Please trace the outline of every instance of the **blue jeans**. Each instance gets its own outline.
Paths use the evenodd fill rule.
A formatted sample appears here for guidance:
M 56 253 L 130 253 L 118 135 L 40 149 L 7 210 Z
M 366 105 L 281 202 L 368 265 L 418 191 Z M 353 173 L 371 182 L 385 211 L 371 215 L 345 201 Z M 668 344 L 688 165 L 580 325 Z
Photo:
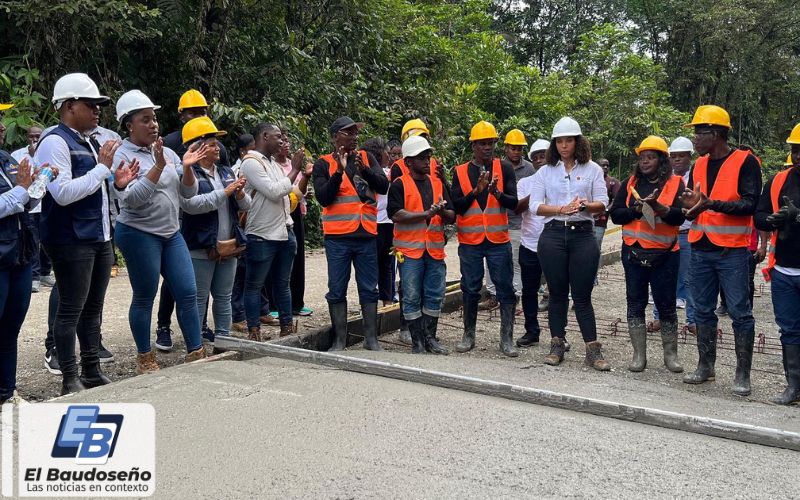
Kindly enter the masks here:
M 693 249 L 691 257 L 690 290 L 694 300 L 696 324 L 717 329 L 718 320 L 715 311 L 721 287 L 726 299 L 729 315 L 732 320 L 734 332 L 754 332 L 754 322 L 749 294 L 749 266 L 750 252 L 745 248 L 727 248 L 719 251 L 705 251 Z
M 209 294 L 213 297 L 212 314 L 213 314 L 215 335 L 229 335 L 232 315 L 231 302 L 231 296 L 237 265 L 237 258 L 232 258 L 218 262 L 209 259 L 191 258 L 195 274 L 197 289 L 197 303 L 198 313 L 206 311 L 208 302 Z
M 664 263 L 656 267 L 642 267 L 631 261 L 631 247 L 623 244 L 621 252 L 621 258 L 625 274 L 626 284 L 627 316 L 628 321 L 638 319 L 642 324 L 645 319 L 645 313 L 648 301 L 648 286 L 652 291 L 655 305 L 662 319 L 677 324 L 676 302 L 675 295 L 680 257 L 678 252 L 671 252 Z
M 686 325 L 695 325 L 694 304 L 690 291 L 689 284 L 689 273 L 691 266 L 691 245 L 688 240 L 688 233 L 679 233 L 678 240 L 680 245 L 679 256 L 678 280 L 677 284 L 676 299 L 684 299 L 686 302 Z M 653 315 L 656 320 L 660 319 L 659 311 L 658 307 L 654 307 Z
M 446 265 L 444 261 L 433 258 L 425 251 L 423 256 L 417 259 L 405 257 L 404 262 L 399 265 L 403 289 L 402 310 L 404 318 L 409 321 L 419 318 L 424 314 L 433 317 L 439 317 L 446 286 Z
M 0 271 L 0 402 L 10 398 L 16 388 L 16 373 L 18 346 L 17 347 L 18 336 L 29 307 L 31 294 L 32 268 L 29 264 L 25 266 L 17 266 Z
M 356 280 L 360 304 L 377 303 L 379 298 L 378 285 L 378 271 L 377 244 L 374 238 L 359 238 L 326 238 L 324 242 L 328 272 L 328 292 L 325 297 L 328 303 L 334 304 L 347 301 L 347 290 L 351 273 L 351 265 L 355 268 Z
M 248 234 L 247 239 L 245 287 L 244 302 L 247 324 L 249 328 L 260 326 L 261 304 L 261 291 L 269 274 L 272 278 L 271 283 L 273 295 L 278 311 L 281 325 L 290 325 L 292 321 L 291 296 L 289 287 L 292 265 L 297 248 L 295 236 L 290 229 L 286 241 L 267 240 Z
M 129 321 L 134 339 L 139 353 L 146 353 L 151 351 L 150 332 L 153 305 L 159 286 L 159 275 L 163 276 L 175 301 L 177 318 L 189 353 L 202 347 L 201 320 L 197 307 L 197 291 L 194 270 L 188 248 L 180 232 L 166 238 L 147 233 L 118 222 L 115 229 L 116 244 L 122 252 L 127 264 L 133 295 L 129 313 Z
M 773 269 L 771 276 L 771 293 L 775 319 L 780 332 L 780 340 L 782 344 L 796 345 L 800 345 L 800 314 L 798 314 L 798 305 L 800 305 L 800 276 L 790 276 Z
M 482 243 L 475 245 L 459 244 L 458 251 L 460 261 L 461 283 L 461 288 L 465 302 L 475 303 L 479 301 L 484 277 L 484 258 L 488 268 L 491 279 L 495 285 L 497 301 L 501 304 L 516 304 L 516 299 L 513 284 L 513 260 L 511 242 L 496 244 L 485 239 Z

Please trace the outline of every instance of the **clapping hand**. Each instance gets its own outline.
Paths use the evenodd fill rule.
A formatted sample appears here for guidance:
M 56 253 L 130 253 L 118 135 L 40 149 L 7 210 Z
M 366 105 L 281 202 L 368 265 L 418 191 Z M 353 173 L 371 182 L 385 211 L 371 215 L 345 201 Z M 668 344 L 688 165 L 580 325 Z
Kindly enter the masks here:
M 686 189 L 681 197 L 684 207 L 684 212 L 687 218 L 693 219 L 710 207 L 710 199 L 701 191 L 701 183 L 697 182 L 694 190 Z
M 343 146 L 338 149 L 337 168 L 337 172 L 341 174 L 344 170 L 346 166 L 348 158 L 348 153 L 346 148 Z
M 246 183 L 246 178 L 239 178 L 231 183 L 225 187 L 224 192 L 227 197 L 229 197 L 234 194 L 237 194 L 242 191 Z
M 479 194 L 486 190 L 489 185 L 490 181 L 490 175 L 488 171 L 484 171 L 479 176 L 477 184 L 475 188 L 475 194 Z
M 163 138 L 159 137 L 153 145 L 153 154 L 155 161 L 155 168 L 162 169 L 165 167 L 166 163 L 164 152 Z
M 429 212 L 431 218 L 442 213 L 447 203 L 443 198 L 440 198 L 438 202 L 431 205 Z
M 121 161 L 114 173 L 114 184 L 116 188 L 123 190 L 128 186 L 130 182 L 137 178 L 139 171 L 139 162 L 137 159 L 133 159 L 127 166 L 124 161 Z
M 30 167 L 28 158 L 24 158 L 20 163 L 16 177 L 16 185 L 22 187 L 27 190 L 32 184 L 34 180 L 39 174 L 41 168 L 37 168 L 32 172 Z
M 497 186 L 497 185 L 499 181 L 499 177 L 498 176 L 494 176 L 488 186 L 489 193 L 497 197 L 499 193 Z
M 580 198 L 581 197 L 576 196 L 570 203 L 561 207 L 560 212 L 559 210 L 560 215 L 574 215 L 580 211 L 581 203 L 585 201 Z
M 783 196 L 782 198 L 784 205 L 776 212 L 770 215 L 765 220 L 777 228 L 781 228 L 786 226 L 791 223 L 798 222 L 798 216 L 800 216 L 800 211 L 788 196 Z
M 198 141 L 193 144 L 186 152 L 183 157 L 183 166 L 191 166 L 197 163 L 207 155 L 212 150 L 206 144 Z
M 108 168 L 111 169 L 113 165 L 113 160 L 116 152 L 122 144 L 120 140 L 109 140 L 104 143 L 100 148 L 98 155 L 98 163 L 104 165 Z
M 291 162 L 292 170 L 302 171 L 305 158 L 305 147 L 301 147 L 291 156 Z

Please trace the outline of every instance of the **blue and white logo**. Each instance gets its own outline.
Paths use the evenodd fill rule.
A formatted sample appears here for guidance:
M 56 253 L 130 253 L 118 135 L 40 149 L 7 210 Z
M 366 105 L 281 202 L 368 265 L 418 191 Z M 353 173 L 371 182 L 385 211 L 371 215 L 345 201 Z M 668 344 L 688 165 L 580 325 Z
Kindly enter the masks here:
M 113 456 L 124 418 L 122 414 L 101 414 L 99 405 L 70 405 L 62 417 L 51 454 L 52 458 L 74 458 L 76 464 L 105 464 L 109 458 Z

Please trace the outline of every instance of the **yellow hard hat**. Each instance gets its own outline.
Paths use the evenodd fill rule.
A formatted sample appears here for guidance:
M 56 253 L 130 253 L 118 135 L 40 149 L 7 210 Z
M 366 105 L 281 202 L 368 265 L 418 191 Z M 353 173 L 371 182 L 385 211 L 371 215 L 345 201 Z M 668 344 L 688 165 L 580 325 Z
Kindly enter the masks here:
M 786 141 L 787 144 L 800 144 L 800 124 L 797 124 L 792 130 L 789 136 Z
M 197 90 L 191 89 L 182 94 L 179 101 L 178 110 L 180 112 L 188 108 L 193 108 L 208 107 L 208 104 L 204 96 Z
M 412 137 L 420 135 L 424 133 L 430 135 L 430 132 L 425 123 L 420 119 L 413 119 L 406 122 L 403 127 L 401 133 L 401 142 L 406 140 L 408 137 Z
M 472 126 L 471 133 L 469 139 L 470 142 L 487 139 L 498 139 L 499 137 L 497 133 L 496 128 L 490 123 L 486 121 L 481 121 Z
M 786 160 L 784 164 L 784 166 L 792 166 L 793 164 L 792 157 L 791 153 L 789 153 Z
M 727 111 L 719 106 L 711 105 L 702 105 L 697 108 L 692 121 L 684 127 L 692 127 L 700 125 L 713 125 L 725 127 L 731 129 L 731 124 L 730 117 Z
M 218 130 L 212 120 L 206 116 L 201 116 L 188 121 L 182 128 L 182 140 L 184 144 L 198 138 L 211 136 L 218 137 L 226 135 L 227 132 Z
M 4 103 L 0 103 L 0 112 L 1 112 L 5 111 L 14 107 L 14 104 L 9 104 L 11 103 L 6 104 Z
M 510 145 L 527 146 L 527 142 L 524 134 L 521 130 L 517 129 L 511 129 L 506 135 L 504 141 L 505 145 Z
M 639 155 L 644 151 L 650 150 L 659 151 L 665 154 L 669 155 L 669 146 L 663 138 L 657 136 L 651 135 L 642 141 L 640 145 L 634 150 L 637 155 Z
M 290 212 L 294 212 L 298 205 L 298 198 L 295 192 L 290 192 L 288 196 L 289 197 L 290 205 Z

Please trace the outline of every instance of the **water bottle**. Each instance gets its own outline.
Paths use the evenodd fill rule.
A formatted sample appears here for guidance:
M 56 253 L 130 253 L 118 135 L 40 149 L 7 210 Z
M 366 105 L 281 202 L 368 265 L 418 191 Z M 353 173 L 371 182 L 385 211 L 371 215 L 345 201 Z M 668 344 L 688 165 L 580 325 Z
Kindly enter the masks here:
M 28 194 L 31 199 L 41 199 L 44 195 L 46 191 L 46 187 L 52 178 L 52 170 L 48 167 L 41 170 L 38 176 L 28 189 Z

